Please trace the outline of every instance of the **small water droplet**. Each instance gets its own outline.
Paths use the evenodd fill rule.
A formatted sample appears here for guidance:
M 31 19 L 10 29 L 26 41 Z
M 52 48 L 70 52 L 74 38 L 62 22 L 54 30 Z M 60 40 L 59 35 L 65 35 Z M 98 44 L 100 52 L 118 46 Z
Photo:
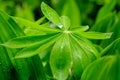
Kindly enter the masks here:
M 62 25 L 57 26 L 60 28 L 61 28 L 64 26 Z

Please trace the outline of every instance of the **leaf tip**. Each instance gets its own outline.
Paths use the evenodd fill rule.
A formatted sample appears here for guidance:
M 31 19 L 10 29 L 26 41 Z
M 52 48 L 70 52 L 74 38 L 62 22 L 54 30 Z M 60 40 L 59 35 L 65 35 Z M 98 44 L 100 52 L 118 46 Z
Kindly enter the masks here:
M 111 33 L 106 33 L 107 38 L 111 38 L 111 37 L 113 33 L 114 32 L 109 32 Z

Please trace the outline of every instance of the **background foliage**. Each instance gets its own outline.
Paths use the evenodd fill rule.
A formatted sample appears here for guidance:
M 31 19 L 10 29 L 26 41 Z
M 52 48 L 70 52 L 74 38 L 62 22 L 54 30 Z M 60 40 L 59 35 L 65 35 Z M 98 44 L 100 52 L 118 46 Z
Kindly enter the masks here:
M 0 0 L 0 79 L 3 80 L 60 80 L 120 80 L 120 0 Z M 47 3 L 50 7 L 46 5 L 41 5 L 42 1 L 43 2 Z M 63 24 L 65 28 L 61 30 L 61 25 L 58 24 Z M 113 32 L 111 38 L 109 34 L 112 34 L 107 32 Z M 50 17 L 48 13 L 50 12 L 53 11 Z M 69 34 L 69 30 L 73 32 Z M 52 7 L 53 9 L 49 8 Z M 62 23 L 59 22 L 62 21 Z

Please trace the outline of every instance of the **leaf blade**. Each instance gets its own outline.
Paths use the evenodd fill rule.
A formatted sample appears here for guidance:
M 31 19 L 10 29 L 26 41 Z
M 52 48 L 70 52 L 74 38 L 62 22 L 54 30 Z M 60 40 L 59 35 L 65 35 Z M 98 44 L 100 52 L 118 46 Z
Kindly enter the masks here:
M 94 32 L 79 32 L 81 33 L 77 33 L 80 35 L 90 39 L 107 39 L 111 37 L 112 33 L 106 33 Z
M 26 58 L 31 57 L 38 54 L 49 47 L 53 44 L 54 44 L 54 42 L 58 39 L 60 34 L 58 34 L 50 38 L 45 40 L 41 43 L 39 43 L 35 45 L 28 47 L 27 47 L 23 49 L 19 52 L 17 54 L 14 58 L 17 58 L 15 59 L 20 58 Z
M 3 44 L 1 44 L 1 45 L 11 48 L 22 48 L 34 45 L 43 41 L 46 39 L 47 39 L 57 34 L 46 34 L 48 35 L 43 35 L 29 36 L 25 36 L 19 37 L 12 39 L 7 42 Z
M 60 28 L 64 27 L 63 26 L 61 22 L 60 18 L 56 11 L 53 10 L 53 9 L 43 2 L 42 1 L 41 8 L 41 9 L 46 18 L 47 18 L 56 25 Z
M 70 48 L 69 44 L 69 40 L 68 39 L 64 39 L 68 36 L 64 37 L 66 36 L 62 36 L 62 38 L 57 41 L 54 46 L 52 50 L 52 52 L 50 58 L 50 63 L 53 74 L 55 79 L 62 80 L 66 80 L 68 76 L 70 67 L 71 67 L 71 54 L 70 50 L 69 46 Z M 65 41 L 64 42 L 64 43 L 61 42 Z

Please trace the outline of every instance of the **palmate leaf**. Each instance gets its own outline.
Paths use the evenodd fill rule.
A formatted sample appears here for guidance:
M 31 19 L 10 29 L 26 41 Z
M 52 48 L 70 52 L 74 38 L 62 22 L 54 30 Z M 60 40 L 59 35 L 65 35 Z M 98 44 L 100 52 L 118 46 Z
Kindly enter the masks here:
M 95 80 L 120 80 L 120 55 L 117 55 L 113 56 L 107 56 L 100 58 L 89 65 L 84 71 L 82 75 L 81 80 L 92 80 L 90 79 Z
M 52 34 L 43 35 L 29 36 L 24 36 L 12 39 L 13 40 L 10 40 L 7 42 L 3 44 L 1 44 L 1 45 L 11 48 L 22 48 L 31 46 L 37 44 L 41 43 L 46 40 L 53 37 L 53 36 L 57 35 L 57 33 L 55 34 L 56 33 Z
M 48 19 L 60 28 L 61 28 L 63 29 L 52 28 L 48 28 L 44 26 L 41 26 L 35 23 L 25 20 L 18 18 L 14 18 L 23 24 L 31 27 L 35 26 L 36 28 L 36 29 L 40 30 L 45 31 L 45 34 L 43 35 L 31 36 L 22 37 L 13 39 L 13 43 L 12 40 L 5 45 L 9 45 L 10 47 L 19 48 L 24 48 L 19 51 L 16 51 L 17 53 L 15 57 L 16 58 L 26 58 L 34 56 L 40 53 L 45 50 L 49 47 L 53 48 L 52 49 L 50 56 L 50 65 L 52 70 L 53 76 L 53 78 L 60 80 L 66 80 L 68 76 L 69 75 L 70 75 L 69 69 L 70 70 L 73 72 L 73 76 L 75 76 L 75 79 L 79 79 L 80 78 L 83 71 L 86 67 L 86 66 L 99 57 L 99 55 L 95 48 L 94 47 L 91 42 L 90 42 L 85 38 L 96 39 L 106 39 L 110 37 L 110 33 L 106 36 L 105 34 L 101 34 L 90 32 L 85 32 L 90 28 L 87 26 L 83 27 L 69 28 L 71 27 L 71 23 L 69 19 L 70 18 L 64 17 L 66 16 L 59 17 L 57 13 L 46 4 L 44 3 L 43 2 L 41 6 L 44 14 Z M 36 62 L 37 61 L 38 57 L 36 60 Z M 33 59 L 34 61 L 35 61 L 35 59 Z M 23 73 L 22 77 L 24 75 Z M 62 27 L 61 26 L 62 24 Z
M 69 35 L 65 34 L 63 34 L 61 38 L 57 41 L 56 42 L 54 46 L 53 47 L 50 58 L 50 63 L 53 74 L 53 77 L 58 80 L 66 80 L 69 74 L 69 70 L 71 67 L 71 51 L 69 41 Z
M 64 27 L 63 26 L 61 22 L 60 18 L 56 11 L 53 10 L 53 9 L 43 2 L 42 1 L 41 8 L 41 9 L 45 17 L 48 19 L 60 28 Z M 53 16 L 54 16 L 54 17 L 53 18 Z

